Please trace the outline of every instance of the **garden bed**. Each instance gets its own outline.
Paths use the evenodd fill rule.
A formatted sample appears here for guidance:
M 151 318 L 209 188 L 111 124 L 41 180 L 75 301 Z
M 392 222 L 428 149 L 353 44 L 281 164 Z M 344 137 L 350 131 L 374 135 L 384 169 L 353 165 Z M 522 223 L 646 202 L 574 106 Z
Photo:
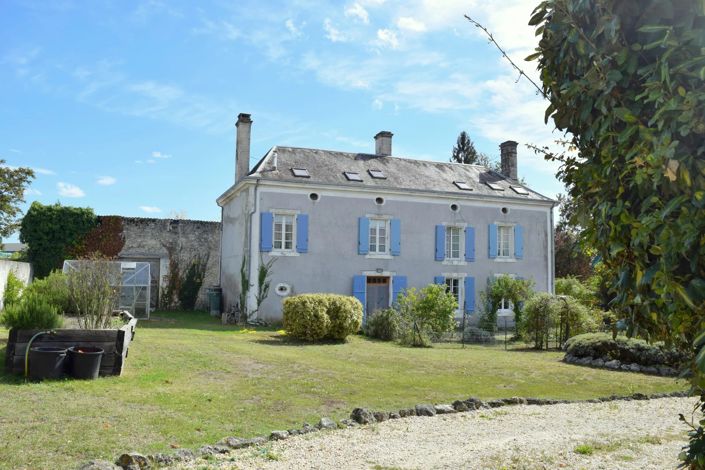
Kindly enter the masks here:
M 32 347 L 53 347 L 68 348 L 73 346 L 90 347 L 97 347 L 103 349 L 104 353 L 101 363 L 99 375 L 104 376 L 121 375 L 130 344 L 134 337 L 137 320 L 127 313 L 128 322 L 118 329 L 54 329 L 52 334 L 47 334 L 40 336 L 32 342 Z M 28 343 L 33 336 L 42 330 L 24 330 L 10 329 L 5 357 L 5 371 L 14 374 L 24 374 L 25 362 L 25 354 Z

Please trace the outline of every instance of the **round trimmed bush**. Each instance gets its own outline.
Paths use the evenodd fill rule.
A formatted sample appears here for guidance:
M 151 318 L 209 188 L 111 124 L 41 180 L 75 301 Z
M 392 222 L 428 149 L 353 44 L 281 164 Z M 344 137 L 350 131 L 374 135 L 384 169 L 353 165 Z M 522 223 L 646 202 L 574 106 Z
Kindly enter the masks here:
M 327 296 L 319 294 L 303 294 L 286 298 L 283 303 L 283 325 L 288 335 L 298 339 L 309 341 L 315 341 L 320 340 L 327 336 L 330 326 L 330 320 L 327 314 L 328 302 Z
M 332 294 L 328 296 L 328 305 L 327 312 L 330 322 L 329 330 L 327 337 L 336 340 L 343 340 L 349 335 L 357 333 L 361 327 L 363 314 L 363 307 L 359 300 L 353 297 L 340 295 L 334 295 Z
M 652 344 L 640 339 L 620 337 L 613 339 L 610 334 L 600 333 L 590 333 L 572 337 L 567 341 L 565 346 L 567 354 L 577 357 L 583 357 L 602 358 L 606 360 L 616 359 L 624 363 L 635 363 L 645 366 L 664 365 L 677 366 L 685 359 L 684 355 L 674 350 L 664 348 L 659 345 Z

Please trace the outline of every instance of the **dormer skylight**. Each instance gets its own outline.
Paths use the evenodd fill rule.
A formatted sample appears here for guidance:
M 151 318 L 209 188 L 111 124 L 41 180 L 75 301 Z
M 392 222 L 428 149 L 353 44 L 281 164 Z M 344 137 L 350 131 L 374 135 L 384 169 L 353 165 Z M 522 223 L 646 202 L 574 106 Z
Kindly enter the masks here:
M 466 191 L 472 191 L 472 188 L 469 187 L 466 182 L 460 181 L 454 181 L 454 183 L 458 189 Z
M 291 168 L 291 170 L 295 177 L 310 178 L 310 175 L 307 169 L 303 168 Z
M 384 174 L 382 170 L 374 169 L 369 169 L 368 172 L 372 178 L 379 179 L 386 179 L 386 175 Z
M 511 189 L 514 190 L 517 194 L 524 195 L 529 195 L 529 193 L 525 188 L 518 186 L 513 186 L 512 184 Z
M 498 191 L 503 191 L 504 189 L 503 187 L 495 183 L 491 182 L 486 182 L 487 186 L 488 186 L 492 189 Z
M 348 181 L 361 182 L 363 181 L 359 173 L 355 172 L 349 172 L 347 171 L 343 173 Z

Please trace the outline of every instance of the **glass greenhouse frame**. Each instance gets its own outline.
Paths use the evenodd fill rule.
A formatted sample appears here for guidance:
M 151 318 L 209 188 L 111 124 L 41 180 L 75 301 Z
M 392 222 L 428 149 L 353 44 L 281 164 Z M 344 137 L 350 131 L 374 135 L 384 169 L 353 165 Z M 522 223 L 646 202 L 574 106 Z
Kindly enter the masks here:
M 115 287 L 119 287 L 120 293 L 116 308 L 120 310 L 127 310 L 132 315 L 137 318 L 144 319 L 149 319 L 150 313 L 150 286 L 151 282 L 149 262 L 136 262 L 108 261 L 111 267 L 115 269 L 116 283 Z M 77 260 L 65 260 L 63 266 L 63 273 L 68 273 L 79 268 L 81 264 L 88 263 L 103 262 L 105 261 Z M 116 284 L 120 278 L 120 285 Z

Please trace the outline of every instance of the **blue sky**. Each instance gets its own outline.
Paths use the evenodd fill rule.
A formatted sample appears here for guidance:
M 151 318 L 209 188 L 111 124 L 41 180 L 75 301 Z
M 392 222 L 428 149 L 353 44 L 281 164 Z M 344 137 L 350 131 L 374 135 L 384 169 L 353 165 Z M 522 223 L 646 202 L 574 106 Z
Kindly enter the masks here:
M 234 123 L 238 112 L 252 113 L 252 165 L 274 144 L 351 151 L 374 151 L 373 136 L 382 129 L 394 132 L 393 153 L 397 156 L 446 161 L 460 131 L 467 130 L 479 151 L 498 158 L 498 143 L 510 139 L 519 141 L 519 172 L 535 190 L 554 197 L 563 187 L 555 178 L 556 166 L 533 154 L 524 144 L 549 145 L 561 135 L 542 123 L 545 104 L 526 80 L 520 80 L 496 50 L 462 15 L 467 13 L 487 26 L 510 54 L 530 72 L 535 68 L 522 60 L 536 46 L 533 31 L 526 24 L 535 1 L 365 0 L 342 2 L 303 0 L 286 2 L 238 1 L 75 1 L 3 0 L 0 6 L 0 157 L 10 165 L 34 167 L 38 175 L 26 195 L 26 200 L 92 207 L 99 214 L 158 217 L 180 216 L 217 221 L 221 215 L 214 199 L 232 184 L 234 172 Z

